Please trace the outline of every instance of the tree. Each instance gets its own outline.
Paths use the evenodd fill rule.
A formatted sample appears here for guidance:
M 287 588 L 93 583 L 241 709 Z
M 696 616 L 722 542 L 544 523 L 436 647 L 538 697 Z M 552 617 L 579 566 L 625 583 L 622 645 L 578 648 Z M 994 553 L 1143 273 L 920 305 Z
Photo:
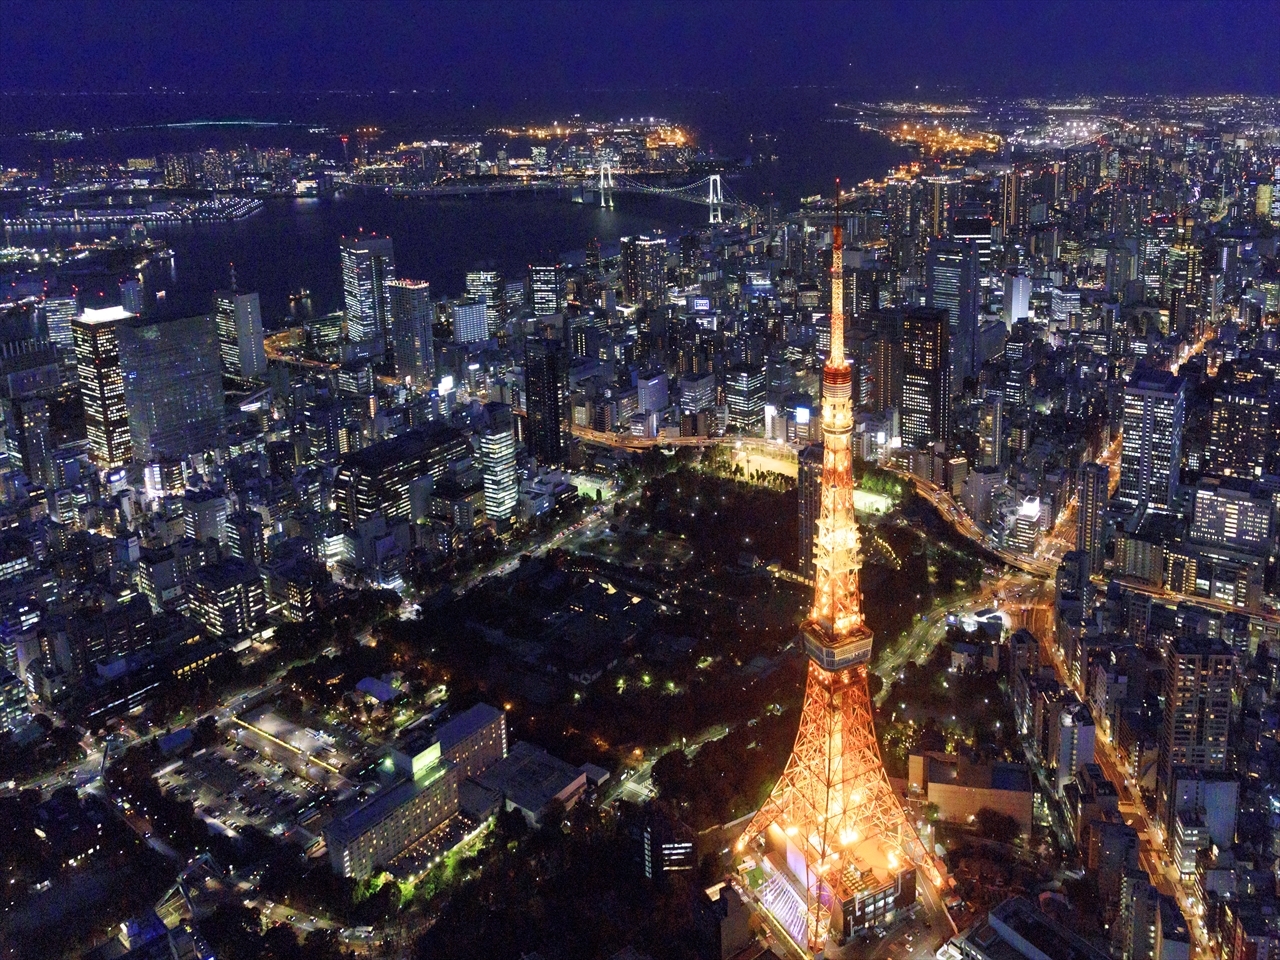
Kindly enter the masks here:
M 197 722 L 193 731 L 193 747 L 197 750 L 213 746 L 217 739 L 217 722 L 214 716 L 206 716 Z
M 974 824 L 978 833 L 985 838 L 1000 843 L 1011 844 L 1017 840 L 1021 832 L 1019 822 L 1013 817 L 987 807 L 982 807 L 974 814 Z

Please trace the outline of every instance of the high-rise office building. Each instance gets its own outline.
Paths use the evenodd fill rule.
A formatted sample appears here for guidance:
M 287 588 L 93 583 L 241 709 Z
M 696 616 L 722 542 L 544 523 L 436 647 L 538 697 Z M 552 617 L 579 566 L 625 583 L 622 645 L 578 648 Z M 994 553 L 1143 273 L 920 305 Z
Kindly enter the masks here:
M 256 566 L 241 559 L 231 558 L 201 568 L 194 576 L 191 588 L 191 611 L 203 628 L 215 637 L 236 638 L 251 634 L 266 618 L 266 596 L 262 578 Z
M 1031 279 L 1027 273 L 1020 269 L 1011 269 L 1004 274 L 1003 295 L 1003 317 L 1007 329 L 1011 331 L 1016 323 L 1029 318 L 1030 314 Z
M 992 391 L 987 393 L 978 410 L 978 423 L 977 434 L 978 448 L 977 467 L 999 467 L 1004 465 L 1004 434 L 1005 434 L 1003 397 L 1000 393 Z
M 456 343 L 476 343 L 488 339 L 489 329 L 485 303 L 475 301 L 456 301 L 449 306 L 452 316 L 453 338 Z
M 20 678 L 0 663 L 0 731 L 17 731 L 25 725 L 30 718 L 30 712 L 26 689 Z
M 1079 289 L 1072 287 L 1054 287 L 1050 293 L 1050 320 L 1049 325 L 1051 333 L 1057 333 L 1079 328 L 1081 308 L 1081 297 Z
M 929 246 L 926 265 L 927 303 L 930 308 L 947 310 L 953 386 L 958 387 L 964 378 L 975 376 L 978 357 L 977 332 L 981 301 L 980 280 L 981 272 L 977 246 L 971 240 L 932 240 Z
M 950 226 L 951 218 L 959 206 L 964 184 L 960 178 L 951 176 L 924 177 L 923 214 L 925 236 L 934 238 L 945 236 Z
M 638 407 L 641 412 L 648 413 L 665 409 L 669 404 L 668 377 L 665 370 L 647 370 L 639 373 L 637 383 Z
M 814 576 L 814 542 L 821 505 L 821 487 L 824 447 L 820 442 L 804 447 L 799 454 L 798 477 L 799 551 L 798 573 L 810 579 Z
M 76 353 L 80 389 L 84 405 L 91 460 L 100 470 L 109 470 L 121 466 L 130 460 L 133 453 L 124 393 L 123 374 L 121 369 L 118 327 L 121 321 L 135 316 L 120 308 L 85 309 L 72 323 L 73 341 Z
M 1079 468 L 1077 486 L 1077 536 L 1076 549 L 1088 557 L 1090 573 L 1101 573 L 1105 557 L 1105 507 L 1109 497 L 1110 469 L 1105 463 L 1085 462 Z
M 480 468 L 484 489 L 485 512 L 489 519 L 496 521 L 508 520 L 514 513 L 518 497 L 518 482 L 516 464 L 516 447 L 511 410 L 507 404 L 492 402 L 484 406 L 486 421 L 479 431 L 480 443 Z
M 1175 638 L 1166 654 L 1163 695 L 1164 712 L 1158 756 L 1159 812 L 1169 834 L 1173 827 L 1168 815 L 1176 768 L 1182 768 L 1199 773 L 1221 773 L 1227 770 L 1229 729 L 1234 679 L 1235 654 L 1223 641 L 1202 636 Z
M 390 238 L 358 236 L 341 239 L 340 248 L 348 343 L 366 345 L 371 353 L 382 353 L 389 317 L 389 297 L 385 284 L 396 277 L 393 242 Z
M 1008 238 L 1019 235 L 1025 231 L 1028 225 L 1030 178 L 1029 173 L 1015 168 L 1000 175 L 1000 215 L 999 220 L 1003 236 L 1007 242 Z
M 47 405 L 44 400 L 37 398 L 23 398 L 0 401 L 3 408 L 6 445 L 10 463 L 21 468 L 27 477 L 35 483 L 48 487 L 53 481 L 50 456 L 53 450 L 49 430 L 49 414 Z
M 248 508 L 229 513 L 226 523 L 228 548 L 231 555 L 260 567 L 266 558 L 267 531 L 262 514 L 257 510 Z
M 223 370 L 231 377 L 239 379 L 257 379 L 266 374 L 266 362 L 259 295 L 255 292 L 242 294 L 231 289 L 215 293 L 215 319 Z
M 949 442 L 951 433 L 951 365 L 949 361 L 949 322 L 946 310 L 922 308 L 913 308 L 903 319 L 903 396 L 901 416 L 902 441 L 905 445 L 923 448 L 937 441 Z
M 71 323 L 79 313 L 79 306 L 76 296 L 56 296 L 43 298 L 41 304 L 47 333 L 50 340 L 63 350 L 69 351 L 74 349 Z
M 900 409 L 902 404 L 903 346 L 901 335 L 885 329 L 877 333 L 871 357 L 871 375 L 872 379 L 871 404 L 874 413 L 882 413 L 890 409 Z
M 121 306 L 126 312 L 136 315 L 141 315 L 145 312 L 144 291 L 141 281 L 136 278 L 130 278 L 120 282 L 119 287 L 121 302 Z
M 1274 546 L 1273 527 L 1273 502 L 1271 496 L 1261 490 L 1251 490 L 1249 481 L 1225 480 L 1202 478 L 1194 490 L 1189 536 L 1198 543 L 1256 555 L 1267 555 Z
M 630 303 L 653 306 L 662 304 L 666 298 L 665 265 L 666 261 L 666 242 L 660 238 L 641 237 L 624 237 L 620 242 L 621 277 L 624 297 Z
M 143 461 L 167 459 L 178 460 L 222 446 L 225 441 L 225 403 L 215 321 L 211 315 L 153 321 L 135 317 L 121 321 L 118 328 L 120 365 L 123 373 L 123 390 L 134 457 Z
M 1117 499 L 1133 507 L 1169 508 L 1173 502 L 1180 473 L 1185 394 L 1185 381 L 1169 372 L 1140 365 L 1125 388 L 1123 403 L 1123 432 L 1120 483 Z
M 470 455 L 470 445 L 460 431 L 439 422 L 429 422 L 423 427 L 371 445 L 344 456 L 334 479 L 334 500 L 347 523 L 353 527 L 380 513 L 389 523 L 409 520 L 412 512 L 410 485 L 423 477 L 430 476 L 435 482 L 442 479 L 449 464 Z
M 1280 393 L 1249 383 L 1238 383 L 1223 388 L 1214 396 L 1211 416 L 1210 437 L 1205 453 L 1207 471 L 1225 476 L 1256 477 L 1280 469 Z
M 992 256 L 993 222 L 991 216 L 979 205 L 966 204 L 961 207 L 954 217 L 951 228 L 951 236 L 955 241 L 972 243 L 977 252 L 980 268 L 979 286 L 983 285 L 991 271 L 993 261 Z
M 503 322 L 503 293 L 500 277 L 496 271 L 486 270 L 479 270 L 466 273 L 465 286 L 467 299 L 484 303 L 488 330 L 485 338 L 496 335 Z
M 763 368 L 742 366 L 736 366 L 727 371 L 725 388 L 729 426 L 744 432 L 759 432 L 763 429 L 766 392 L 765 373 Z
M 435 312 L 428 282 L 405 279 L 387 281 L 391 322 L 391 339 L 395 360 L 396 376 L 401 379 L 410 379 L 415 386 L 430 388 L 435 378 L 435 360 L 432 327 Z
M 564 271 L 562 265 L 529 266 L 532 307 L 536 316 L 545 316 L 560 313 L 564 305 Z
M 682 413 L 698 413 L 714 406 L 716 399 L 716 383 L 714 374 L 710 372 L 685 375 L 679 382 L 680 395 L 679 406 Z
M 563 465 L 568 455 L 568 418 L 567 357 L 562 343 L 558 340 L 529 336 L 525 343 L 525 380 L 526 412 L 528 425 L 526 433 L 528 452 L 543 466 Z

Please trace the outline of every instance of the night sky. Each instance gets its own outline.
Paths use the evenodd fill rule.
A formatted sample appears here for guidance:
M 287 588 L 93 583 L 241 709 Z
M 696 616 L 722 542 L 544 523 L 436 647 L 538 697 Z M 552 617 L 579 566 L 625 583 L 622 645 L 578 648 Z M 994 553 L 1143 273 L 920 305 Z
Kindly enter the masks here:
M 191 91 L 447 89 L 493 100 L 524 90 L 571 91 L 672 88 L 710 89 L 822 85 L 874 95 L 925 93 L 999 94 L 1280 92 L 1280 0 L 1196 2 L 977 2 L 819 3 L 319 2 L 184 2 L 0 0 L 0 91 L 135 91 L 162 85 Z

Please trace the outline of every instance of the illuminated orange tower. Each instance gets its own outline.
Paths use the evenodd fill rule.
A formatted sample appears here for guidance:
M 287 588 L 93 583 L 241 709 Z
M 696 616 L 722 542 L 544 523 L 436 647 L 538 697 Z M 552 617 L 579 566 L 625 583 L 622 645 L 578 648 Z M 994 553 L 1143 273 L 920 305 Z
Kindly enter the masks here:
M 820 511 L 814 545 L 815 589 L 813 608 L 800 629 L 809 661 L 804 706 L 794 747 L 780 780 L 739 841 L 740 851 L 752 846 L 767 850 L 774 870 L 760 898 L 797 943 L 818 950 L 831 935 L 841 942 L 861 917 L 860 895 L 908 874 L 909 896 L 914 900 L 914 867 L 922 868 L 932 883 L 939 880 L 937 868 L 905 815 L 884 771 L 875 734 L 867 676 L 873 636 L 864 619 L 859 581 L 860 545 L 853 504 L 851 370 L 844 353 L 842 230 L 839 220 L 837 183 L 837 220 L 833 236 L 830 351 L 824 368 L 821 420 L 824 448 Z

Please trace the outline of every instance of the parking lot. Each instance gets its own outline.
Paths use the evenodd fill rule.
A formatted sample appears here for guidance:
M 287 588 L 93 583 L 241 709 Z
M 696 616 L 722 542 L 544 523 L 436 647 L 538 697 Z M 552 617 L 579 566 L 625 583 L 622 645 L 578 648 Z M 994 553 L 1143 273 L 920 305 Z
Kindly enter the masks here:
M 233 837 L 250 825 L 271 835 L 296 843 L 314 855 L 323 853 L 321 831 L 332 815 L 333 807 L 355 789 L 340 772 L 364 756 L 348 750 L 355 737 L 341 732 L 340 738 L 318 728 L 302 728 L 265 708 L 229 720 L 218 744 L 165 768 L 157 778 L 161 788 L 178 798 L 190 800 L 198 816 L 212 829 Z

